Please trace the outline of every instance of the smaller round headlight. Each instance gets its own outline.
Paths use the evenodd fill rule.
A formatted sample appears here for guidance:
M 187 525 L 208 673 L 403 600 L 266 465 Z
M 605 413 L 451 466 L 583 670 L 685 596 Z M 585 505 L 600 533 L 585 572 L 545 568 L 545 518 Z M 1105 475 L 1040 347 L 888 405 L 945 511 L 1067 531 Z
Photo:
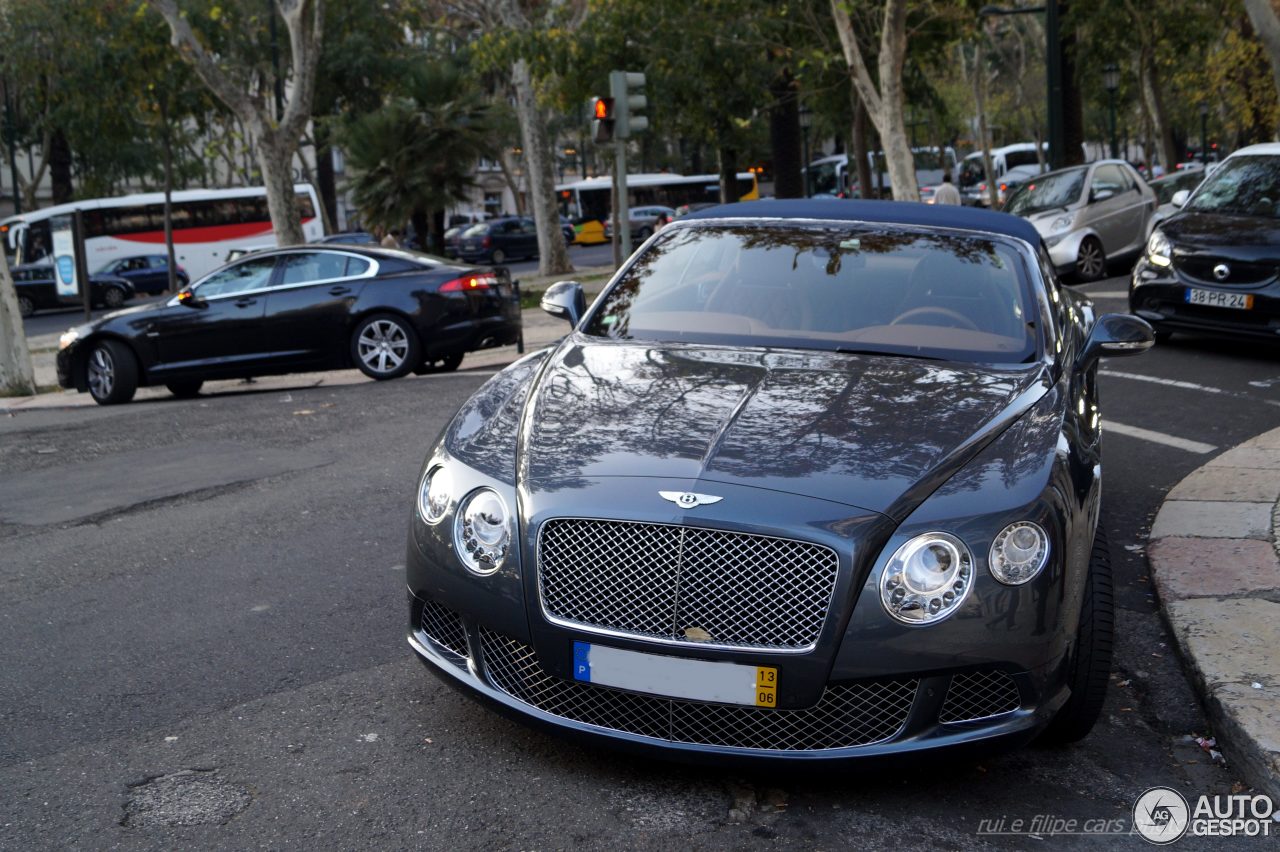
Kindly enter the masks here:
M 475 573 L 488 574 L 497 571 L 509 549 L 511 538 L 509 513 L 500 496 L 491 489 L 485 488 L 472 493 L 463 502 L 456 516 L 454 540 L 456 550 L 463 563 Z
M 435 524 L 443 519 L 448 509 L 450 496 L 449 489 L 449 478 L 442 467 L 437 466 L 428 470 L 421 481 L 418 496 L 418 510 L 423 520 L 430 524 Z
M 1047 563 L 1049 552 L 1049 540 L 1044 530 L 1035 523 L 1024 521 L 1010 524 L 994 539 L 989 556 L 989 569 L 996 579 L 1008 585 L 1018 585 L 1026 583 L 1038 575 Z
M 879 582 L 883 607 L 892 617 L 907 624 L 930 624 L 946 618 L 962 604 L 972 585 L 972 558 L 966 546 L 957 538 L 946 533 L 935 532 L 917 536 L 898 548 L 886 565 Z

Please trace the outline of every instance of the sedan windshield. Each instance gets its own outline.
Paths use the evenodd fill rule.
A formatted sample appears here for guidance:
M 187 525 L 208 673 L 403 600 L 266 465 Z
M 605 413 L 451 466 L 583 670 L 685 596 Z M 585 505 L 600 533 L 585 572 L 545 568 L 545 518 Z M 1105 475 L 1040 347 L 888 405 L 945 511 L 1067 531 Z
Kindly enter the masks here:
M 1184 209 L 1268 218 L 1280 218 L 1280 157 L 1272 155 L 1233 156 L 1203 182 Z
M 646 250 L 605 297 L 584 328 L 585 334 L 606 338 L 879 353 L 972 362 L 1016 363 L 1030 360 L 1038 353 L 1033 333 L 1035 309 L 1024 264 L 1013 247 L 1001 239 L 883 226 L 811 227 L 775 224 L 762 226 L 712 225 L 677 229 Z
M 1032 182 L 1023 184 L 1017 193 L 1011 197 L 1005 207 L 1005 212 L 1021 216 L 1026 216 L 1048 210 L 1070 206 L 1078 201 L 1085 183 L 1087 168 L 1079 168 L 1039 177 Z

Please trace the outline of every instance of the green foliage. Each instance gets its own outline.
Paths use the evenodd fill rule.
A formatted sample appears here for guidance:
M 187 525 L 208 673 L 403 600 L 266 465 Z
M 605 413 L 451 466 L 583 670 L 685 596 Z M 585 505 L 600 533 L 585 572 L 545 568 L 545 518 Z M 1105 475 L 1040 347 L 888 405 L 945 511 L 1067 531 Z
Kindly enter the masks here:
M 339 136 L 353 171 L 352 196 L 367 225 L 396 229 L 416 216 L 444 209 L 463 198 L 472 183 L 471 172 L 478 158 L 492 155 L 494 114 L 492 107 L 456 66 L 424 62 L 413 66 L 404 79 L 402 92 L 388 99 L 379 109 L 347 121 L 340 128 Z

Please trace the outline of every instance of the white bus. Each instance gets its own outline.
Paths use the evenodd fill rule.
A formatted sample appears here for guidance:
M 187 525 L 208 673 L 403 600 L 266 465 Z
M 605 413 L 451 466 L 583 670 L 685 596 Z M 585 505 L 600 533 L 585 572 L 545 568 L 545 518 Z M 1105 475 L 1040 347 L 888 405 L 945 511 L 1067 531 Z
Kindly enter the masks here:
M 6 219 L 8 245 L 18 263 L 38 262 L 48 254 L 52 245 L 49 218 L 69 214 L 81 210 L 88 267 L 91 273 L 118 259 L 138 255 L 164 254 L 164 194 L 146 193 L 109 198 L 87 199 L 25 213 Z M 172 193 L 172 222 L 175 259 L 193 281 L 226 262 L 228 253 L 234 248 L 275 246 L 275 240 L 263 186 L 226 189 L 177 191 Z M 306 240 L 311 243 L 324 235 L 315 189 L 309 184 L 296 184 L 295 192 Z
M 887 197 L 891 190 L 886 161 L 882 151 L 868 151 L 867 155 L 874 184 L 865 191 L 857 185 L 856 167 L 850 168 L 847 154 L 831 155 L 814 160 L 805 171 L 808 196 L 821 196 L 874 198 L 880 193 Z M 947 146 L 940 151 L 937 147 L 917 147 L 912 149 L 918 187 L 934 186 L 942 182 L 943 174 L 949 172 L 955 177 L 957 156 L 953 147 Z M 879 184 L 874 183 L 878 174 Z

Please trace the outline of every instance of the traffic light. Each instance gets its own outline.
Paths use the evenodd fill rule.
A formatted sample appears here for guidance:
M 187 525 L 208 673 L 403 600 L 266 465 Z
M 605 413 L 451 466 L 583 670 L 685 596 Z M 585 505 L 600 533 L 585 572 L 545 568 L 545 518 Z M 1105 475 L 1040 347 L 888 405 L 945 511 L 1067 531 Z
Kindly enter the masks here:
M 610 142 L 614 139 L 616 122 L 615 111 L 615 100 L 611 97 L 596 97 L 591 100 L 593 138 L 596 143 Z
M 644 94 L 645 74 L 637 72 L 613 71 L 610 75 L 610 93 L 614 104 L 615 134 L 617 138 L 625 139 L 648 128 L 648 118 L 638 113 L 647 107 L 647 99 Z

